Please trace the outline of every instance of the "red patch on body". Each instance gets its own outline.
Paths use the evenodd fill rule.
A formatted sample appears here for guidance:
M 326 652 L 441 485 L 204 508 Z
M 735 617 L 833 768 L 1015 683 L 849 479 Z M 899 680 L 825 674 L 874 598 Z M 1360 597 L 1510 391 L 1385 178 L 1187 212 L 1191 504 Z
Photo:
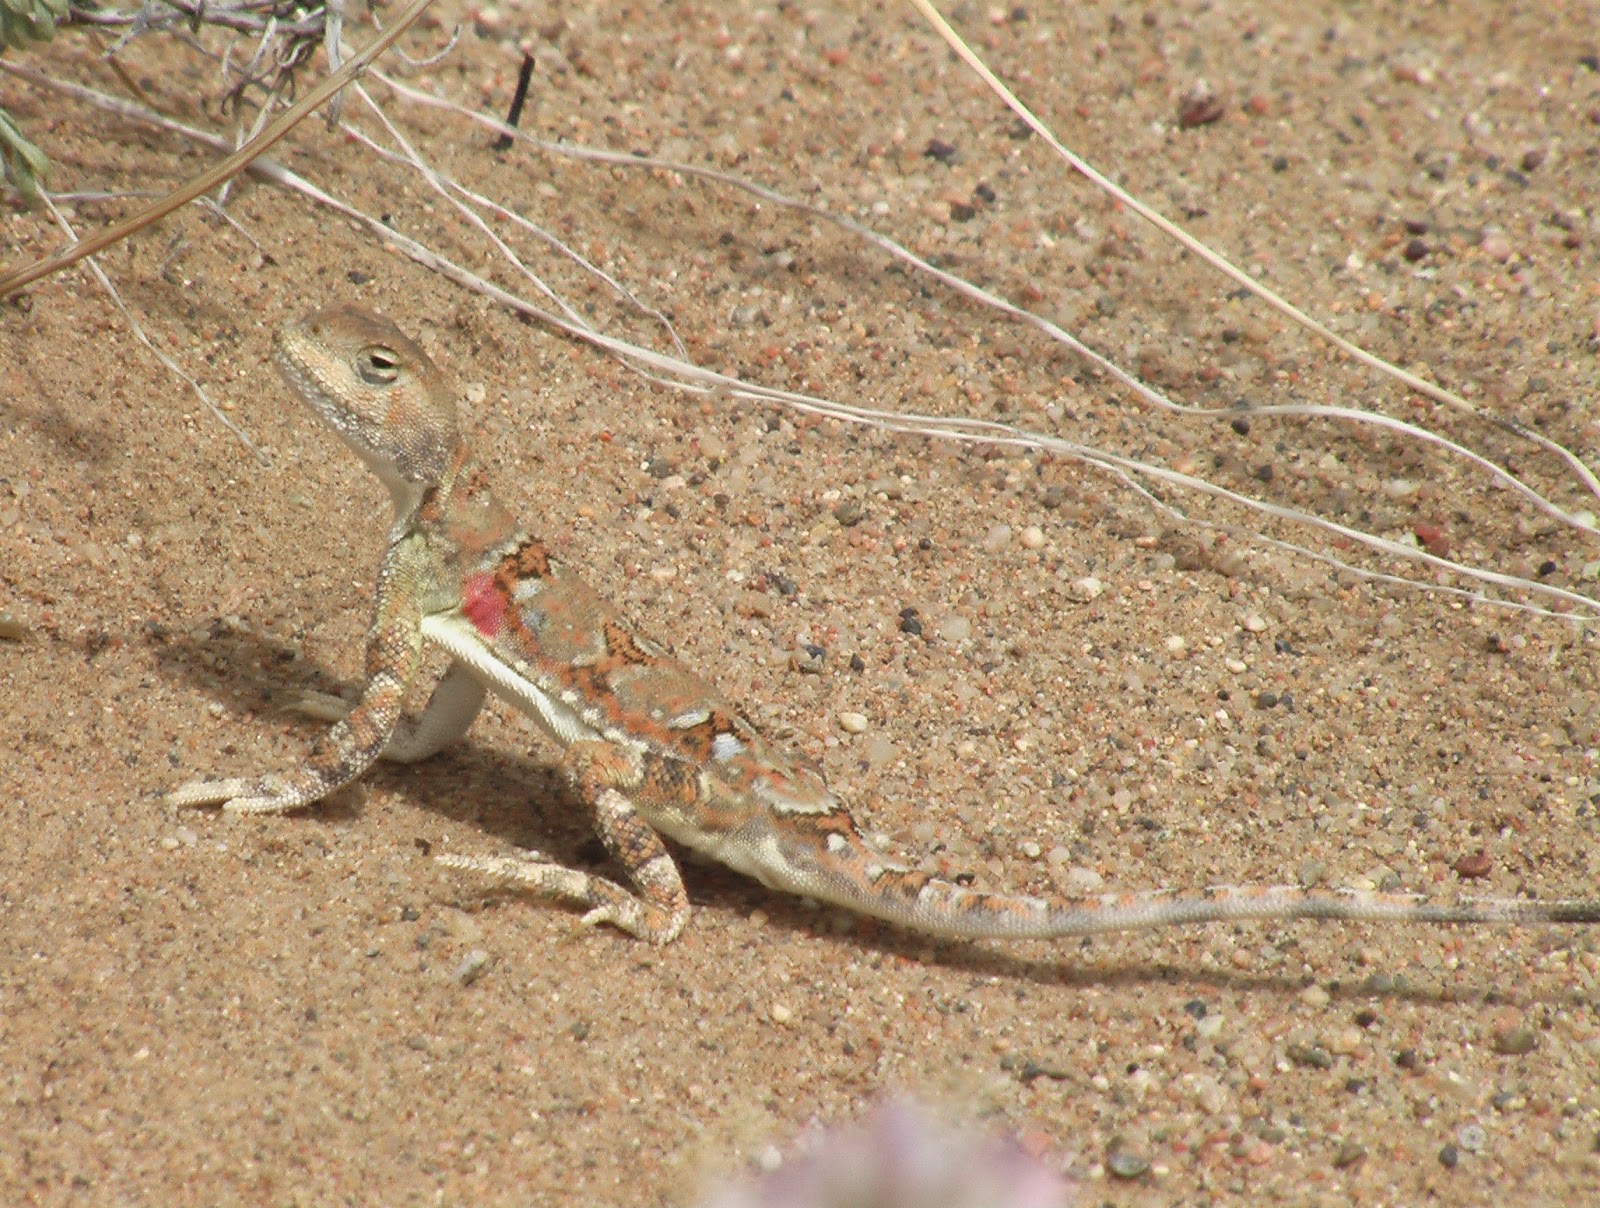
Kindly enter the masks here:
M 481 573 L 464 580 L 461 606 L 464 614 L 481 634 L 488 638 L 496 638 L 504 624 L 508 601 L 492 573 Z

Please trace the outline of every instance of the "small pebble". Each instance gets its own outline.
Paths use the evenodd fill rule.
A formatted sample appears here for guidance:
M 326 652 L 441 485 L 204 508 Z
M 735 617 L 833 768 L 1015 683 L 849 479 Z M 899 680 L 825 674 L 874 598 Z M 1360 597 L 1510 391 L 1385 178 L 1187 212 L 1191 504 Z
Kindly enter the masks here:
M 1493 1036 L 1491 1046 L 1495 1053 L 1510 1056 L 1524 1056 L 1538 1047 L 1539 1039 L 1537 1033 L 1530 1029 L 1522 1026 L 1496 1030 Z
M 1385 481 L 1382 486 L 1384 493 L 1395 499 L 1404 499 L 1415 495 L 1419 489 L 1419 485 L 1416 481 L 1404 478 L 1396 478 Z
M 1106 1162 L 1107 1168 L 1114 1176 L 1123 1179 L 1136 1179 L 1147 1173 L 1150 1168 L 1150 1161 L 1141 1155 L 1124 1149 L 1118 1149 L 1109 1154 Z
M 1455 1169 L 1459 1162 L 1459 1152 L 1454 1144 L 1446 1144 L 1439 1150 L 1438 1159 L 1441 1165 L 1448 1169 Z
M 779 1003 L 773 1003 L 769 1011 L 772 1021 L 780 1025 L 786 1025 L 793 1020 L 793 1011 L 786 1005 Z
M 863 713 L 848 711 L 838 713 L 837 720 L 839 727 L 847 733 L 856 734 L 864 733 L 868 726 L 868 719 Z
M 1227 106 L 1206 81 L 1198 80 L 1181 98 L 1178 114 L 1178 123 L 1181 128 L 1189 129 L 1217 122 L 1225 114 Z
M 1252 633 L 1262 633 L 1267 627 L 1267 621 L 1258 614 L 1253 613 L 1246 616 L 1243 621 L 1244 629 Z
M 1486 255 L 1497 261 L 1503 262 L 1510 259 L 1514 253 L 1514 248 L 1509 238 L 1502 231 L 1491 231 L 1486 233 L 1481 241 L 1480 246 Z
M 992 553 L 999 552 L 1007 547 L 1011 541 L 1012 531 L 1009 525 L 1003 524 L 996 524 L 989 529 L 982 540 L 982 545 L 985 551 Z
M 1486 1130 L 1482 1126 L 1475 1124 L 1465 1124 L 1457 1131 L 1456 1141 L 1460 1149 L 1470 1153 L 1476 1153 L 1482 1150 L 1487 1140 Z
M 1099 873 L 1092 869 L 1080 865 L 1067 870 L 1061 879 L 1061 887 L 1068 895 L 1081 896 L 1099 892 L 1104 887 L 1104 879 Z
M 1104 590 L 1104 586 L 1098 578 L 1091 576 L 1085 576 L 1074 581 L 1073 588 L 1077 598 L 1082 601 L 1092 601 L 1102 594 Z
M 971 638 L 972 628 L 971 621 L 958 613 L 948 613 L 938 621 L 938 631 L 940 636 L 948 641 L 963 641 Z
M 1229 657 L 1224 660 L 1224 667 L 1232 674 L 1242 674 L 1248 669 L 1246 663 L 1236 658 Z
M 1022 530 L 1020 536 L 1021 545 L 1030 550 L 1042 549 L 1046 542 L 1045 534 L 1039 526 L 1029 525 Z
M 1339 1030 L 1330 1037 L 1327 1043 L 1329 1050 L 1335 1054 L 1347 1056 L 1356 1052 L 1361 1048 L 1364 1040 L 1364 1035 L 1361 1029 L 1351 1026 Z
M 1286 1049 L 1289 1060 L 1296 1065 L 1323 1070 L 1331 1069 L 1334 1063 L 1333 1056 L 1320 1044 L 1307 1045 L 1291 1044 Z
M 1187 644 L 1185 638 L 1180 635 L 1168 636 L 1165 642 L 1165 647 L 1169 655 L 1180 658 L 1187 650 Z
M 1357 1142 L 1345 1141 L 1334 1156 L 1333 1164 L 1336 1169 L 1345 1169 L 1362 1161 L 1367 1155 L 1367 1149 Z
M 1300 999 L 1305 1005 L 1318 1009 L 1326 1007 L 1331 1000 L 1329 992 L 1319 985 L 1313 984 L 1304 989 L 1299 995 Z
M 0 639 L 15 641 L 21 641 L 28 632 L 28 625 L 19 618 L 6 614 L 0 614 Z
M 488 968 L 492 959 L 489 953 L 482 949 L 472 949 L 465 955 L 452 974 L 452 979 L 462 986 L 469 986 L 481 977 Z

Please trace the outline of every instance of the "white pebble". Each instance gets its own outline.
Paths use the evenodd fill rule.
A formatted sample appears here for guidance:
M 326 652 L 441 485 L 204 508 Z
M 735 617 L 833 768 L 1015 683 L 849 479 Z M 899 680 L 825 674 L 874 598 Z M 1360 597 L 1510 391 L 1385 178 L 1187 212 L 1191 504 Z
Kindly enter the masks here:
M 837 720 L 839 727 L 847 733 L 858 734 L 865 732 L 868 727 L 868 718 L 862 713 L 850 711 L 838 713 Z
M 1363 1045 L 1364 1035 L 1360 1028 L 1353 1026 L 1349 1026 L 1338 1031 L 1328 1040 L 1327 1047 L 1333 1053 L 1341 1055 L 1349 1055 L 1354 1053 Z
M 1258 614 L 1253 613 L 1246 616 L 1243 621 L 1243 628 L 1249 632 L 1259 634 L 1267 628 L 1267 622 Z
M 1408 498 L 1419 491 L 1419 485 L 1416 481 L 1404 478 L 1395 478 L 1384 482 L 1382 488 L 1384 492 L 1392 498 L 1399 499 Z
M 481 977 L 491 962 L 490 954 L 482 949 L 472 949 L 465 955 L 452 974 L 453 980 L 463 986 L 470 985 Z
M 1187 645 L 1185 638 L 1180 635 L 1172 635 L 1165 640 L 1165 647 L 1168 653 L 1175 657 L 1180 657 L 1186 653 Z
M 1026 840 L 1019 845 L 1023 855 L 1030 859 L 1035 859 L 1039 858 L 1043 850 L 1040 844 L 1031 840 Z
M 1099 579 L 1093 576 L 1085 576 L 1074 581 L 1073 587 L 1078 598 L 1085 601 L 1092 601 L 1104 592 L 1104 585 Z
M 1044 547 L 1046 540 L 1045 535 L 1040 527 L 1035 525 L 1029 525 L 1024 528 L 1020 535 L 1021 545 L 1030 550 L 1037 550 Z
M 1299 996 L 1301 1001 L 1308 1006 L 1319 1009 L 1327 1006 L 1331 999 L 1329 992 L 1320 986 L 1314 984 L 1305 988 Z
M 793 1020 L 793 1011 L 787 1006 L 781 1003 L 773 1003 L 770 1008 L 770 1015 L 773 1021 L 780 1025 L 786 1025 Z
M 982 541 L 983 547 L 987 552 L 995 553 L 1004 549 L 1010 542 L 1012 535 L 1012 531 L 1009 525 L 1001 524 L 996 524 L 989 529 Z
M 1067 870 L 1060 880 L 1063 891 L 1072 895 L 1084 895 L 1098 892 L 1104 885 L 1104 878 L 1094 870 L 1083 866 L 1076 866 Z
M 1229 657 L 1224 660 L 1224 665 L 1229 672 L 1235 674 L 1243 674 L 1247 669 L 1247 664 L 1237 658 Z

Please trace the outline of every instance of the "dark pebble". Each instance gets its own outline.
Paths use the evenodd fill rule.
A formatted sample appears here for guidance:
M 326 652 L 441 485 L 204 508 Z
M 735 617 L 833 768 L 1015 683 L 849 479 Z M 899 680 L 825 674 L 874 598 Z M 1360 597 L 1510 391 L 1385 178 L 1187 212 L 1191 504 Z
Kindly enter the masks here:
M 1231 420 L 1231 427 L 1236 434 L 1243 436 L 1248 435 L 1251 429 L 1249 420 L 1243 417 L 1239 417 Z
M 924 151 L 924 156 L 942 163 L 948 163 L 954 160 L 958 153 L 955 146 L 937 138 L 929 139 L 929 141 Z
M 1320 1045 L 1309 1045 L 1291 1044 L 1287 1050 L 1288 1058 L 1297 1065 L 1324 1070 L 1332 1068 L 1335 1059 L 1330 1052 Z
M 1401 1068 L 1409 1071 L 1418 1069 L 1422 1063 L 1416 1049 L 1407 1047 L 1400 1050 L 1395 1054 L 1394 1060 L 1396 1065 Z
M 1226 111 L 1226 105 L 1219 96 L 1209 93 L 1192 93 L 1181 102 L 1178 117 L 1178 123 L 1181 128 L 1188 129 L 1210 124 L 1220 120 Z
M 1413 237 L 1404 246 L 1402 254 L 1406 260 L 1413 263 L 1424 259 L 1431 250 L 1428 244 L 1419 238 Z
M 1511 1028 L 1495 1031 L 1492 1041 L 1492 1048 L 1497 1054 L 1511 1056 L 1520 1056 L 1528 1054 L 1538 1047 L 1538 1035 L 1530 1028 Z
M 1367 1155 L 1367 1149 L 1362 1145 L 1353 1141 L 1343 1143 L 1335 1155 L 1333 1161 L 1334 1168 L 1344 1169 L 1355 1165 L 1363 1160 Z
M 1208 1008 L 1204 1001 L 1196 999 L 1185 1003 L 1183 1010 L 1197 1020 L 1202 1019 L 1208 1014 Z
M 1459 1161 L 1459 1152 L 1454 1144 L 1447 1143 L 1439 1150 L 1438 1160 L 1441 1165 L 1448 1169 L 1455 1169 Z

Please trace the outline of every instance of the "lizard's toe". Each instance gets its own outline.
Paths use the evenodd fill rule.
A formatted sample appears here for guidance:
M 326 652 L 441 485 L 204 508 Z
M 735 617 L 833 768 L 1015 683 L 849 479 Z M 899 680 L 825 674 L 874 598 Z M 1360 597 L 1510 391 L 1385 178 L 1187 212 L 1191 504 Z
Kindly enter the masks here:
M 166 798 L 167 804 L 180 808 L 220 806 L 224 812 L 234 814 L 253 814 L 282 813 L 297 807 L 302 802 L 275 777 L 268 776 L 259 778 L 202 780 L 191 782 L 169 793 Z
M 254 782 L 246 779 L 202 779 L 189 782 L 169 792 L 164 799 L 165 804 L 180 808 L 195 808 L 221 804 L 252 790 Z
M 282 710 L 321 721 L 336 722 L 343 720 L 350 712 L 353 705 L 339 696 L 306 689 L 283 701 Z

